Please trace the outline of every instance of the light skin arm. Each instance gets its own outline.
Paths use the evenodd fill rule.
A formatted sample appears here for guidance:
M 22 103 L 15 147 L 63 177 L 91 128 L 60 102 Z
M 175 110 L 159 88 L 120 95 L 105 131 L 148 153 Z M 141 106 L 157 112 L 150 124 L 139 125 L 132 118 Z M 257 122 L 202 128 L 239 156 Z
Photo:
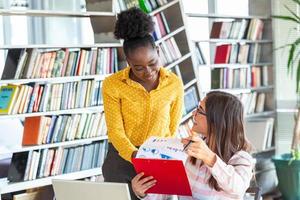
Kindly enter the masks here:
M 217 158 L 215 153 L 211 150 L 209 148 L 203 139 L 201 139 L 198 135 L 194 135 L 187 138 L 183 139 L 182 138 L 182 142 L 185 146 L 190 140 L 194 141 L 187 147 L 186 151 L 189 156 L 194 157 L 203 161 L 204 164 L 210 167 L 212 167 L 215 163 Z
M 138 174 L 131 180 L 132 188 L 137 197 L 142 197 L 142 198 L 146 196 L 146 191 L 155 185 L 156 181 L 157 180 L 154 180 L 152 176 L 144 177 L 144 173 L 142 172 Z

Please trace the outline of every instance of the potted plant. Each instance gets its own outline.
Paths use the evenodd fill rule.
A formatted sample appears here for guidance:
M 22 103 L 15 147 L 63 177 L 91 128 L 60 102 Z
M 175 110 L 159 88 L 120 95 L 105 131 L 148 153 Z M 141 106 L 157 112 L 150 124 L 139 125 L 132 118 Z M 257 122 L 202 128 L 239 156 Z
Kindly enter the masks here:
M 285 200 L 300 200 L 300 110 L 298 107 L 298 112 L 295 118 L 295 123 L 294 127 L 293 138 L 291 148 L 291 153 L 275 156 L 272 159 L 275 164 L 277 174 L 279 183 L 278 184 L 279 190 L 281 191 L 282 195 Z M 296 91 L 298 96 L 300 93 L 300 33 L 293 43 L 287 44 L 279 48 L 288 48 L 289 50 L 287 62 L 287 69 L 289 74 L 293 75 L 293 73 L 296 73 Z M 291 22 L 295 24 L 295 29 L 299 28 L 300 24 L 300 15 L 292 11 L 289 7 L 285 6 L 285 8 L 289 11 L 290 15 L 288 16 L 275 15 L 274 18 L 284 20 Z M 300 0 L 291 0 L 295 3 L 295 7 L 300 5 Z

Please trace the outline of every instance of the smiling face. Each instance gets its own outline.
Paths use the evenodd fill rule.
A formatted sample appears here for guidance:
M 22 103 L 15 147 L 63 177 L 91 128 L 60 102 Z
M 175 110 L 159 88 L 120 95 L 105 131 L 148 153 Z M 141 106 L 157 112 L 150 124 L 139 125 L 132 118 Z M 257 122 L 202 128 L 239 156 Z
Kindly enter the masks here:
M 136 49 L 135 49 L 127 55 L 127 61 L 131 68 L 132 74 L 133 74 L 135 79 L 140 82 L 153 83 L 158 79 L 159 75 L 160 65 L 158 53 L 158 50 L 149 46 L 143 46 Z
M 207 125 L 206 110 L 205 103 L 206 99 L 203 99 L 200 103 L 195 111 L 193 111 L 193 124 L 192 131 L 202 134 L 203 136 L 207 136 Z

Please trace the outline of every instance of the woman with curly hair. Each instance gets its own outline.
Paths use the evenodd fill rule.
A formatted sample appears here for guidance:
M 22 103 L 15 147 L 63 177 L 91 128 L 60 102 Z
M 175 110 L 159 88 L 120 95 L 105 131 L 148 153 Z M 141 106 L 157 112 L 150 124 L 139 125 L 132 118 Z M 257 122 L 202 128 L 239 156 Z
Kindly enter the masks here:
M 130 159 L 134 157 L 140 145 L 151 136 L 169 137 L 174 136 L 179 124 L 182 115 L 183 97 L 183 85 L 181 80 L 174 74 L 164 69 L 161 63 L 158 49 L 151 34 L 155 28 L 151 17 L 135 7 L 120 13 L 116 22 L 114 35 L 118 39 L 123 39 L 123 49 L 128 65 L 126 68 L 112 75 L 104 80 L 102 92 L 103 90 L 104 109 L 108 132 L 109 144 L 108 153 L 102 168 L 104 179 L 107 182 L 114 182 L 129 183 L 132 200 L 137 199 L 131 188 L 131 180 L 136 174 Z

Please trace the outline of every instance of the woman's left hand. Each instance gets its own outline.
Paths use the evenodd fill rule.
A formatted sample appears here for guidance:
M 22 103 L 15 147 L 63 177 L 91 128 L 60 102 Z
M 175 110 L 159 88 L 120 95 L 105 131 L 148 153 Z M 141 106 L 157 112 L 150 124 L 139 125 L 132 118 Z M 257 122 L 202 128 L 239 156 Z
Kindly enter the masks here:
M 185 146 L 190 140 L 194 141 L 187 147 L 186 151 L 188 155 L 194 157 L 203 161 L 203 163 L 212 168 L 216 161 L 216 154 L 209 148 L 204 140 L 197 135 L 192 135 L 194 136 L 191 136 L 182 140 L 182 142 Z

